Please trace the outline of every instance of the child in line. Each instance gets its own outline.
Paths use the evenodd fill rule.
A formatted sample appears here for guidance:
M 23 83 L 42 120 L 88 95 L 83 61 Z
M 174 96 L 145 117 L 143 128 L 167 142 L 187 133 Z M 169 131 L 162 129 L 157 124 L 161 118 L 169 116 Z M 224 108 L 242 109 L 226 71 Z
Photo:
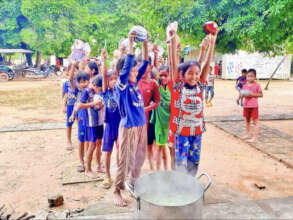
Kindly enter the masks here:
M 149 114 L 153 114 L 152 110 L 156 108 L 159 104 L 160 100 L 160 95 L 159 88 L 155 80 L 151 79 L 149 76 L 149 74 L 153 67 L 151 63 L 151 60 L 149 56 L 149 63 L 145 73 L 142 77 L 138 84 L 138 88 L 139 88 L 142 94 L 144 102 L 144 108 L 146 116 L 147 124 L 147 143 L 148 141 L 147 153 L 150 169 L 153 170 L 153 146 L 155 138 L 155 131 L 154 124 L 150 123 L 149 122 Z M 139 59 L 137 63 L 141 63 L 141 59 Z
M 241 93 L 241 91 L 243 87 L 246 83 L 247 81 L 246 76 L 247 78 L 247 71 L 246 69 L 242 69 L 242 74 L 241 76 L 237 78 L 236 83 L 236 89 L 238 90 L 239 94 L 237 101 L 236 101 L 238 105 L 244 106 L 243 105 L 243 97 Z
M 78 173 L 79 172 L 83 172 L 85 171 L 84 160 L 84 151 L 85 141 L 86 129 L 84 125 L 84 109 L 80 109 L 80 110 L 77 109 L 80 102 L 80 98 L 82 93 L 82 91 L 88 87 L 90 80 L 90 75 L 82 71 L 79 71 L 76 78 L 77 78 L 77 85 L 74 83 L 73 78 L 73 70 L 70 77 L 70 82 L 73 89 L 78 91 L 77 92 L 77 100 L 75 104 L 73 112 L 70 118 L 70 120 L 72 123 L 77 115 L 78 128 L 78 132 L 79 150 L 79 157 L 80 163 L 77 168 Z
M 66 149 L 69 150 L 73 150 L 72 141 L 71 142 L 72 126 L 74 121 L 71 122 L 69 119 L 73 111 L 74 105 L 76 101 L 76 98 L 77 92 L 71 85 L 70 80 L 66 80 L 63 86 L 63 90 L 62 95 L 64 105 L 63 112 L 66 113 L 66 129 L 67 141 L 67 145 Z M 77 83 L 75 78 L 73 78 L 74 84 L 76 84 Z
M 205 95 L 206 105 L 207 107 L 211 107 L 213 105 L 212 102 L 211 102 L 214 96 L 214 82 L 215 76 L 212 72 L 212 67 L 210 66 L 209 72 L 207 78 L 207 85 L 205 91 Z M 210 99 L 209 96 L 209 92 L 210 94 Z
M 119 108 L 121 117 L 118 140 L 119 144 L 119 160 L 115 183 L 114 198 L 114 204 L 117 206 L 127 206 L 127 201 L 122 198 L 121 192 L 124 188 L 124 183 L 126 174 L 129 170 L 131 172 L 130 183 L 132 187 L 136 179 L 139 176 L 141 168 L 144 162 L 147 142 L 146 118 L 144 108 L 144 103 L 142 95 L 137 85 L 144 74 L 148 65 L 148 39 L 143 42 L 143 60 L 139 69 L 137 68 L 137 64 L 134 58 L 134 54 L 133 45 L 136 34 L 134 31 L 129 34 L 129 45 L 128 54 L 124 57 L 120 59 L 117 65 L 117 69 L 120 74 L 117 82 L 114 87 L 114 96 Z
M 156 166 L 157 170 L 160 170 L 161 164 L 161 158 L 163 159 L 164 169 L 166 170 L 168 169 L 167 162 L 167 151 L 166 146 L 168 138 L 169 123 L 170 117 L 170 92 L 167 85 L 168 85 L 169 68 L 166 66 L 161 66 L 159 69 L 159 90 L 161 99 L 159 105 L 153 112 L 152 117 L 150 123 L 154 123 L 155 125 L 155 139 L 157 147 L 156 158 Z
M 102 151 L 106 154 L 105 159 L 106 177 L 103 183 L 103 188 L 107 189 L 111 188 L 112 184 L 111 173 L 110 175 L 111 156 L 114 144 L 115 141 L 117 149 L 117 165 L 119 162 L 118 137 L 118 133 L 120 121 L 121 118 L 117 103 L 114 98 L 114 86 L 116 83 L 118 76 L 112 71 L 108 72 L 106 63 L 107 59 L 107 52 L 104 48 L 102 52 L 103 64 L 103 91 L 102 95 L 104 103 L 105 111 L 105 130 L 104 134 L 103 141 Z
M 258 113 L 259 112 L 258 107 L 258 98 L 264 97 L 262 92 L 261 87 L 255 80 L 256 80 L 256 70 L 254 69 L 249 69 L 247 75 L 247 83 L 243 85 L 243 90 L 246 90 L 250 92 L 250 94 L 244 96 L 244 106 L 243 115 L 246 119 L 246 135 L 242 138 L 246 139 L 249 138 L 250 134 L 250 122 L 252 118 L 254 125 L 254 133 L 253 138 L 248 141 L 252 142 L 256 142 L 259 130 Z
M 179 79 L 177 68 L 177 64 L 171 61 L 172 66 L 171 79 L 169 85 L 171 96 L 171 111 L 170 128 L 175 135 L 175 152 L 176 168 L 180 170 L 185 171 L 192 175 L 196 175 L 199 164 L 202 134 L 205 130 L 205 127 L 203 115 L 203 93 L 205 86 L 207 76 L 209 71 L 215 45 L 217 35 L 208 35 L 209 43 L 209 47 L 205 63 L 202 71 L 200 63 L 195 60 L 186 61 L 183 65 L 182 76 L 182 80 Z M 175 57 L 176 50 L 178 43 L 176 39 L 176 30 L 172 29 L 168 32 L 171 43 L 170 50 L 171 57 Z M 202 46 L 205 45 L 203 41 Z
M 86 129 L 85 141 L 89 142 L 89 147 L 86 153 L 86 161 L 85 174 L 91 178 L 96 178 L 98 177 L 96 173 L 92 170 L 91 165 L 93 153 L 96 148 L 97 144 L 97 136 L 98 130 L 97 132 L 98 120 L 98 109 L 102 108 L 103 104 L 101 99 L 94 100 L 95 93 L 96 94 L 97 94 L 101 92 L 102 86 L 102 78 L 98 75 L 93 78 L 90 86 L 83 91 L 81 96 L 79 106 L 78 104 L 78 109 L 86 109 L 86 111 L 84 111 L 84 125 Z

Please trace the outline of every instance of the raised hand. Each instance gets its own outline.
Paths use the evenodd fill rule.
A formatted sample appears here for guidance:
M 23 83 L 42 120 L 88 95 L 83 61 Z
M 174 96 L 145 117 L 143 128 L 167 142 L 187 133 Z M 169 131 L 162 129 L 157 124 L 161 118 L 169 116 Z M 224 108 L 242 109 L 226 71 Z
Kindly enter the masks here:
M 105 61 L 107 59 L 108 53 L 107 55 L 107 50 L 104 48 L 103 47 L 101 54 L 102 57 Z

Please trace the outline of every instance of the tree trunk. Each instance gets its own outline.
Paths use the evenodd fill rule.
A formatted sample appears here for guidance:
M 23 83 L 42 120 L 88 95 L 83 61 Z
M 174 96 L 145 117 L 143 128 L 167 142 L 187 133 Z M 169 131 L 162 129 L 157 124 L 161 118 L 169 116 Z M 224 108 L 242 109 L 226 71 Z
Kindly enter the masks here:
M 26 58 L 26 61 L 29 66 L 32 66 L 33 65 L 32 60 L 32 54 L 28 53 L 25 54 Z
M 40 67 L 41 63 L 41 55 L 40 51 L 37 51 L 36 60 L 36 67 Z
M 270 78 L 266 85 L 265 90 L 268 90 L 268 87 L 270 82 L 277 71 L 280 67 L 283 62 L 284 62 L 288 55 L 284 55 L 282 59 L 274 71 L 270 77 Z

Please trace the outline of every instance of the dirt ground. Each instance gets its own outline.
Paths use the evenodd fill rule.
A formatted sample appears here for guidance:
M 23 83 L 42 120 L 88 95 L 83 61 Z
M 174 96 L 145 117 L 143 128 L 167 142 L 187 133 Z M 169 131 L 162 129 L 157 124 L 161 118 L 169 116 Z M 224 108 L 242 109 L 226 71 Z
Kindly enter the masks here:
M 77 150 L 69 152 L 64 149 L 66 143 L 65 130 L 60 130 L 0 133 L 0 162 L 0 204 L 6 204 L 20 211 L 36 211 L 47 208 L 47 195 L 62 193 L 66 202 L 60 209 L 67 209 L 84 208 L 103 199 L 111 201 L 112 190 L 103 190 L 100 183 L 89 183 L 63 186 L 61 176 L 62 171 L 65 165 L 70 164 L 74 166 L 78 165 Z M 203 137 L 200 171 L 207 172 L 213 179 L 213 186 L 223 185 L 252 199 L 258 199 L 287 196 L 293 195 L 293 174 L 292 170 L 251 147 L 242 141 L 208 123 L 206 132 Z M 65 119 L 61 111 L 61 90 L 60 83 L 56 81 L 17 81 L 0 84 L 0 127 L 5 126 L 41 122 L 61 122 Z M 260 102 L 260 114 L 287 113 L 293 113 L 293 105 L 287 100 L 292 100 L 293 96 L 292 88 L 293 82 L 273 81 L 269 91 L 264 91 L 264 97 Z M 234 88 L 234 82 L 217 80 L 216 85 L 214 107 L 205 109 L 206 115 L 210 116 L 242 114 L 242 110 L 234 101 L 237 94 Z M 261 123 L 292 135 L 293 121 L 270 121 Z M 77 146 L 76 129 L 73 130 L 73 142 L 75 147 Z M 265 190 L 260 190 L 255 187 L 255 183 L 267 186 Z M 148 166 L 145 162 L 144 172 L 148 171 Z

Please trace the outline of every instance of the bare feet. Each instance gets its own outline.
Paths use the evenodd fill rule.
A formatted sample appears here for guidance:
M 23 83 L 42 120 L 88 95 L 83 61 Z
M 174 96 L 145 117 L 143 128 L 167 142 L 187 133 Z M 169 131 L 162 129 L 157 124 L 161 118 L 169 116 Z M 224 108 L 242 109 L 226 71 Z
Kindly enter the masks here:
M 96 173 L 92 171 L 87 171 L 86 170 L 85 175 L 93 179 L 96 179 L 98 177 Z
M 105 171 L 101 166 L 97 166 L 96 171 L 96 172 L 101 173 L 105 173 Z
M 114 202 L 115 206 L 123 207 L 127 206 L 127 202 L 122 198 L 120 190 L 115 190 L 114 193 Z
M 250 138 L 249 135 L 244 135 L 246 136 L 241 137 L 241 139 L 249 139 Z
M 68 143 L 66 149 L 67 150 L 72 151 L 73 149 L 72 143 Z
M 255 138 L 250 139 L 248 141 L 249 143 L 253 143 L 257 142 L 257 139 Z

